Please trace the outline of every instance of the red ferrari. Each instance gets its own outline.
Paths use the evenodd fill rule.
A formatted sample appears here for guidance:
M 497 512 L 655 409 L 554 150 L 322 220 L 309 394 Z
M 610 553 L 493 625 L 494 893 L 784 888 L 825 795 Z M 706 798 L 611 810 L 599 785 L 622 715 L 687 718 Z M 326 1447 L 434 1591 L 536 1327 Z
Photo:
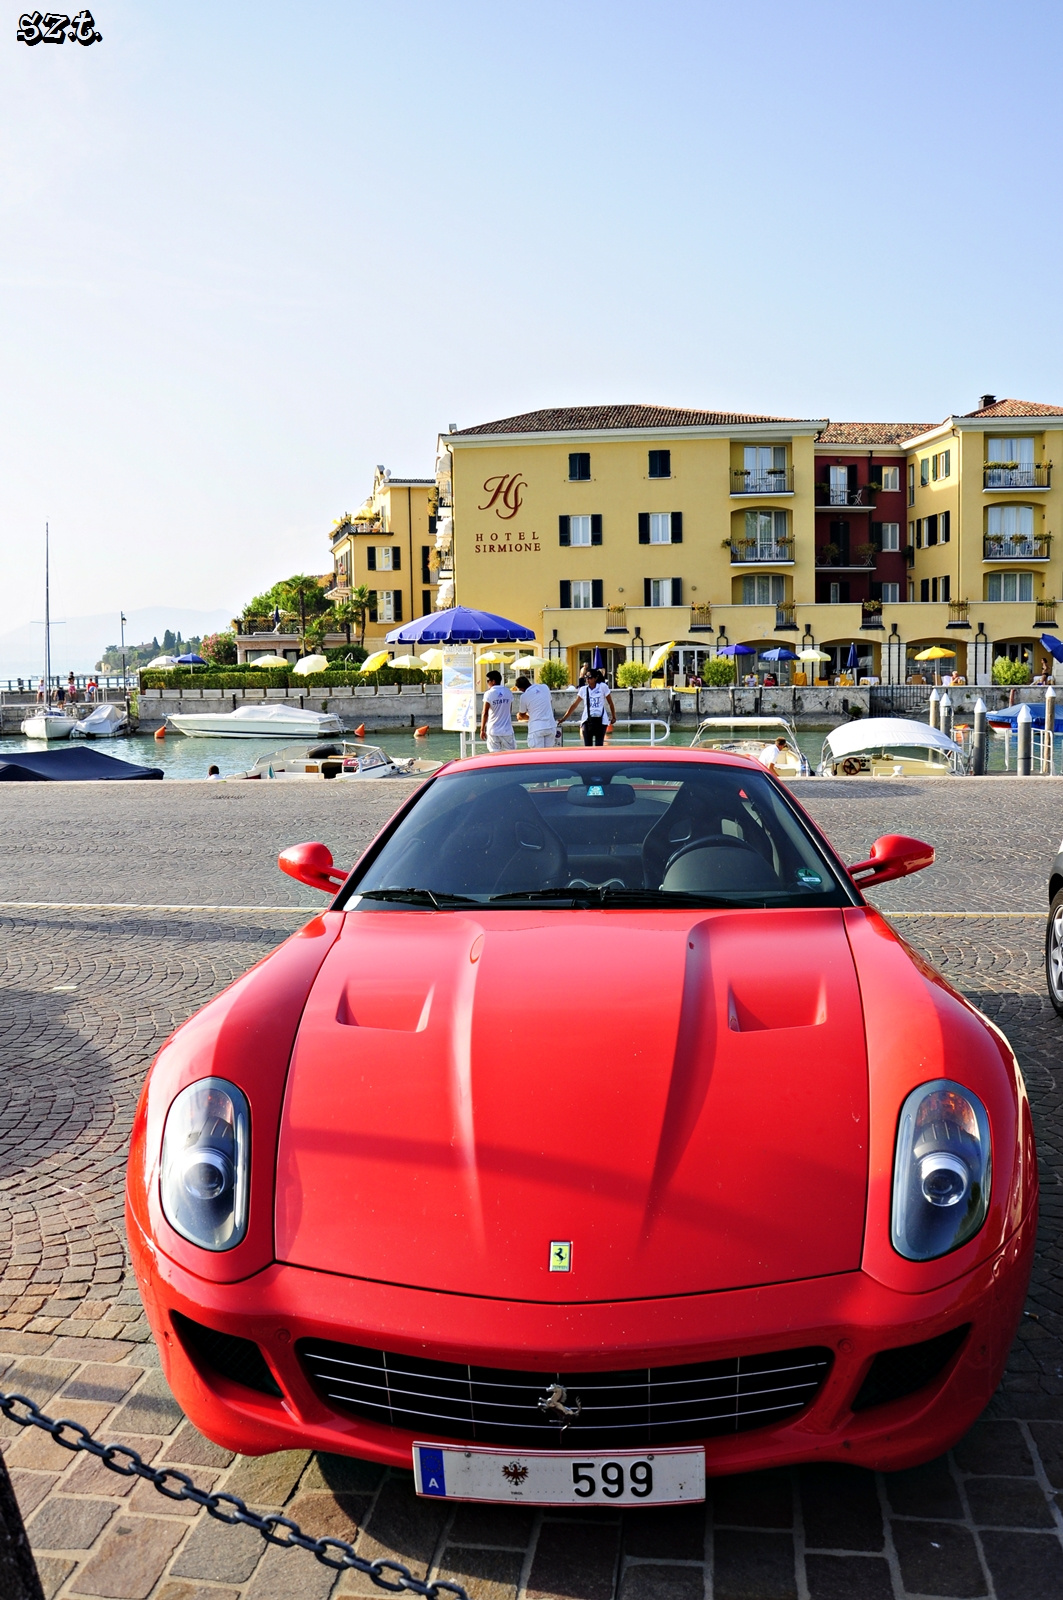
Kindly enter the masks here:
M 321 844 L 298 845 L 280 858 L 284 871 L 333 895 L 331 906 L 185 1023 L 156 1056 L 139 1101 L 128 1170 L 127 1223 L 135 1270 L 170 1385 L 190 1418 L 212 1440 L 249 1454 L 306 1446 L 413 1468 L 420 1494 L 533 1503 L 658 1504 L 702 1497 L 706 1476 L 820 1459 L 894 1470 L 940 1454 L 972 1424 L 998 1385 L 1022 1307 L 1035 1243 L 1037 1180 L 1032 1115 L 1009 1043 L 863 900 L 864 889 L 931 864 L 932 848 L 900 835 L 879 839 L 866 861 L 847 868 L 785 788 L 753 760 L 692 750 L 578 750 L 479 758 L 445 768 L 410 799 L 348 874 Z

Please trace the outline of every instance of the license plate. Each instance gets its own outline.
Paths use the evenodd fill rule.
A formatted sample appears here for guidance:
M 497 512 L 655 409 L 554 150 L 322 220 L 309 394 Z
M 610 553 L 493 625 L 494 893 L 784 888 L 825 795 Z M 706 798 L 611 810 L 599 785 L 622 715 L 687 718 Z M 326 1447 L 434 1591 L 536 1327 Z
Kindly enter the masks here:
M 705 1500 L 705 1457 L 703 1448 L 676 1447 L 642 1451 L 585 1452 L 513 1451 L 415 1442 L 412 1452 L 416 1491 L 419 1495 L 452 1499 L 543 1505 L 655 1505 Z

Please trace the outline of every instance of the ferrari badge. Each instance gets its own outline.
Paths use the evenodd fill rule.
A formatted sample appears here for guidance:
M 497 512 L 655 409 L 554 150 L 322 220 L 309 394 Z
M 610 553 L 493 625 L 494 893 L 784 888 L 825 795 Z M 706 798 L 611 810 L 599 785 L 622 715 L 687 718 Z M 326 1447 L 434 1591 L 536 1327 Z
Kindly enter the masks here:
M 553 1272 L 569 1272 L 571 1268 L 572 1245 L 571 1241 L 550 1241 L 549 1270 Z

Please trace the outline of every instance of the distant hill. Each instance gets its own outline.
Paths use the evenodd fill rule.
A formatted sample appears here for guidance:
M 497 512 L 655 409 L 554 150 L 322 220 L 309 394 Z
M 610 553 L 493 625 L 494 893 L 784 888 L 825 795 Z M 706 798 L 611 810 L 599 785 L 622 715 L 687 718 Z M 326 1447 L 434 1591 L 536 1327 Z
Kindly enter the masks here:
M 68 618 L 65 622 L 52 621 L 52 672 L 84 674 L 92 671 L 106 648 L 119 640 L 119 613 L 115 611 L 89 616 Z M 228 628 L 233 613 L 222 609 L 204 610 L 175 607 L 151 606 L 128 611 L 125 633 L 126 640 L 133 643 L 158 636 L 160 640 L 168 627 L 185 638 L 202 635 Z M 11 678 L 39 676 L 43 670 L 44 644 L 43 625 L 29 623 L 0 636 L 0 682 Z

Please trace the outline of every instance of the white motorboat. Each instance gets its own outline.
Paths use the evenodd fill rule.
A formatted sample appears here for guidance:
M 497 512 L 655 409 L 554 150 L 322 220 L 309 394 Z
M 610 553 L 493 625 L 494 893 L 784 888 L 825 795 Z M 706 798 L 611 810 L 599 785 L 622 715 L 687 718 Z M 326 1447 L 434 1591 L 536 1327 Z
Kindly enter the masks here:
M 245 705 L 229 713 L 200 713 L 171 715 L 168 721 L 183 734 L 195 737 L 267 738 L 313 739 L 328 735 L 342 735 L 342 725 L 338 717 L 280 704 Z
M 41 711 L 21 721 L 21 731 L 27 738 L 50 741 L 60 740 L 69 738 L 75 726 L 73 718 L 61 713 L 49 711 Z
M 431 774 L 439 769 L 443 762 L 414 757 L 396 760 L 379 747 L 357 740 L 339 740 L 316 744 L 292 745 L 260 757 L 242 777 L 249 779 L 324 779 L 361 780 Z
M 866 773 L 874 777 L 933 777 L 953 775 L 961 769 L 963 752 L 960 746 L 940 731 L 926 724 L 903 718 L 882 717 L 858 719 L 832 730 L 824 741 L 819 776 L 855 776 Z
M 711 717 L 702 720 L 692 741 L 693 748 L 718 750 L 741 754 L 756 759 L 769 744 L 774 745 L 780 737 L 788 742 L 776 761 L 774 769 L 779 777 L 788 778 L 810 775 L 810 767 L 807 759 L 799 749 L 794 728 L 785 718 L 772 716 L 741 715 L 732 717 Z
M 125 731 L 128 725 L 125 713 L 120 707 L 111 703 L 97 705 L 85 718 L 74 723 L 73 735 L 89 738 L 105 738 L 114 737 Z

